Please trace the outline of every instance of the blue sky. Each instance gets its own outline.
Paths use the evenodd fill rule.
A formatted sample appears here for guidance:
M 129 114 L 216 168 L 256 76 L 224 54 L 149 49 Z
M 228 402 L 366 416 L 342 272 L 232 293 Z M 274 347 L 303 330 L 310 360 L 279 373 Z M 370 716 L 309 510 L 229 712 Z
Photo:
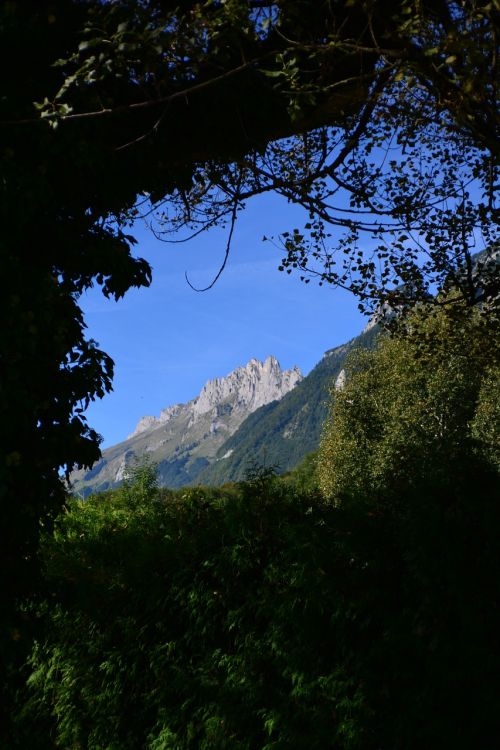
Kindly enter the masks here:
M 272 353 L 285 369 L 297 364 L 306 375 L 326 351 L 359 333 L 367 320 L 357 311 L 355 298 L 342 291 L 301 282 L 298 276 L 278 272 L 281 253 L 261 237 L 303 226 L 303 214 L 279 197 L 269 195 L 251 201 L 240 217 L 234 233 L 231 254 L 225 270 L 212 290 L 202 293 L 193 292 L 184 279 L 185 270 L 194 286 L 207 286 L 216 274 L 224 255 L 228 230 L 214 229 L 185 244 L 166 244 L 159 241 L 141 224 L 131 231 L 139 241 L 134 253 L 147 259 L 153 267 L 153 282 L 149 289 L 132 290 L 118 303 L 106 300 L 98 289 L 89 290 L 81 299 L 89 334 L 115 361 L 114 391 L 90 406 L 87 413 L 89 423 L 104 437 L 103 448 L 126 438 L 142 415 L 157 415 L 163 407 L 193 399 L 208 379 L 224 375 L 253 357 L 263 360 Z

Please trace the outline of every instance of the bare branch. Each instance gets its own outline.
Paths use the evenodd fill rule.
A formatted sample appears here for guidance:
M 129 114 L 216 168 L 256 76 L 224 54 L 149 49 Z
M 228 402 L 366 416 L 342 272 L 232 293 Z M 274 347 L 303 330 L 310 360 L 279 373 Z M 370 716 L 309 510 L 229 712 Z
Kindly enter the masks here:
M 203 288 L 197 288 L 191 283 L 186 272 L 185 273 L 185 278 L 190 288 L 197 292 L 204 292 L 209 290 L 213 287 L 220 277 L 224 270 L 228 260 L 230 252 L 232 238 L 237 218 L 238 203 L 238 199 L 235 198 L 232 211 L 230 229 L 223 261 L 216 275 L 210 284 Z

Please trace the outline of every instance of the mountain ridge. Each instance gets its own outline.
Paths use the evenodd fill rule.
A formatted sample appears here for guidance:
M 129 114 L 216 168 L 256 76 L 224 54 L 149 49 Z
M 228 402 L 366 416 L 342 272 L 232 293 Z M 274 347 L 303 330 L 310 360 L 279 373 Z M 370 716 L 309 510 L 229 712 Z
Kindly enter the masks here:
M 158 417 L 143 416 L 126 440 L 103 451 L 102 458 L 88 471 L 82 470 L 73 472 L 71 479 L 73 491 L 84 496 L 92 492 L 111 488 L 121 482 L 132 465 L 146 455 L 159 465 L 160 482 L 174 486 L 181 486 L 194 480 L 201 469 L 213 459 L 221 444 L 235 431 L 248 415 L 265 404 L 280 399 L 302 380 L 300 369 L 296 366 L 288 370 L 282 370 L 278 361 L 274 356 L 268 356 L 264 362 L 253 358 L 245 365 L 237 368 L 224 377 L 215 378 L 206 382 L 197 396 L 186 403 L 169 406 L 162 410 Z

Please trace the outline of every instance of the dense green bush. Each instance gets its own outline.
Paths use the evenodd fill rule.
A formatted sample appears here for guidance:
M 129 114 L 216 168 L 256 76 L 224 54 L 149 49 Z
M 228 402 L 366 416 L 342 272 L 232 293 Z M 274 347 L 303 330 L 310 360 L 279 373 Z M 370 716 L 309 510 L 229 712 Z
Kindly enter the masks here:
M 500 570 L 496 531 L 499 526 L 498 479 L 486 471 L 462 483 L 451 507 L 442 487 L 420 499 L 421 511 L 412 521 L 358 504 L 338 508 L 271 476 L 255 474 L 249 482 L 219 490 L 193 489 L 172 493 L 158 489 L 148 468 L 122 490 L 71 502 L 53 534 L 45 540 L 43 551 L 50 594 L 39 615 L 46 628 L 31 656 L 28 697 L 18 719 L 19 726 L 51 727 L 51 746 L 66 749 L 147 750 L 328 748 L 361 749 L 486 747 L 495 738 L 499 692 L 494 676 L 499 666 L 497 623 Z
M 296 748 L 355 747 L 369 729 L 369 712 L 353 663 L 356 641 L 365 639 L 354 621 L 365 618 L 361 604 L 356 611 L 345 604 L 350 579 L 360 574 L 342 551 L 346 536 L 335 521 L 335 511 L 299 497 L 271 477 L 257 475 L 236 491 L 191 490 L 163 497 L 150 481 L 150 495 L 145 497 L 139 484 L 83 502 L 74 500 L 44 547 L 45 566 L 54 594 L 46 606 L 47 632 L 32 654 L 31 699 L 23 715 L 53 715 L 57 747 L 70 748 Z

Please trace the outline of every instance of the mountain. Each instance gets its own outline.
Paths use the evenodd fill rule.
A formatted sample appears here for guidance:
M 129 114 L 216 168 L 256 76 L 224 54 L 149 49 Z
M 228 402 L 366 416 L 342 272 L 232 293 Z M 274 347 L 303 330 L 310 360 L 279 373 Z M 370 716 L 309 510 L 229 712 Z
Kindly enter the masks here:
M 367 325 L 362 333 L 345 344 L 327 351 L 311 372 L 298 383 L 296 387 L 279 400 L 265 405 L 248 416 L 236 432 L 223 443 L 212 461 L 201 470 L 197 478 L 197 483 L 212 485 L 243 479 L 251 466 L 275 467 L 280 473 L 293 468 L 309 453 L 318 448 L 324 421 L 327 415 L 333 386 L 342 387 L 345 377 L 343 367 L 347 356 L 355 348 L 374 349 L 380 330 L 374 319 Z
M 123 480 L 129 467 L 146 455 L 157 464 L 160 482 L 170 487 L 179 487 L 196 481 L 201 470 L 213 460 L 228 437 L 234 434 L 248 415 L 271 402 L 275 402 L 291 391 L 303 379 L 298 367 L 283 372 L 276 358 L 270 356 L 263 363 L 253 358 L 246 366 L 237 368 L 227 376 L 207 382 L 197 397 L 187 403 L 170 406 L 164 409 L 158 417 L 148 416 L 142 417 L 133 433 L 123 442 L 104 451 L 101 459 L 88 471 L 83 470 L 74 472 L 71 478 L 73 491 L 84 496 L 116 486 Z

